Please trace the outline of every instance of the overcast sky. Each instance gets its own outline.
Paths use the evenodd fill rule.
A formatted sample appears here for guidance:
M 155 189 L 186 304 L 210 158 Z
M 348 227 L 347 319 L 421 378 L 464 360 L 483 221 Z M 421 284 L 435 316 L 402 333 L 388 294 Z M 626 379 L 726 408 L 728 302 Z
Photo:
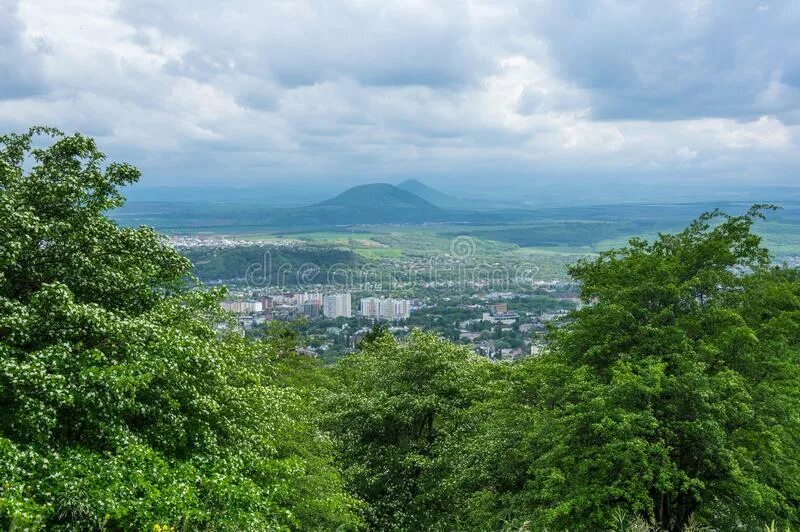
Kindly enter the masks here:
M 607 1 L 314 1 L 0 0 L 0 130 L 6 133 L 40 123 L 93 135 L 113 158 L 128 160 L 144 170 L 143 184 L 238 183 L 281 181 L 333 181 L 347 184 L 414 177 L 446 187 L 458 182 L 533 184 L 541 178 L 703 181 L 800 184 L 800 2 L 731 0 Z

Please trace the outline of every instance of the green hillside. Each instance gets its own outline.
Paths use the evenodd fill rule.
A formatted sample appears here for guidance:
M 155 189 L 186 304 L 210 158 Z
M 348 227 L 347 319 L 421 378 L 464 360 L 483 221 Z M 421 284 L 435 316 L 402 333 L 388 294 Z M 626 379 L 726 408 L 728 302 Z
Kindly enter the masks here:
M 195 248 L 184 250 L 183 254 L 193 263 L 193 274 L 204 282 L 213 283 L 217 282 L 246 281 L 256 286 L 274 286 L 295 285 L 299 283 L 328 282 L 331 267 L 344 265 L 354 267 L 361 263 L 360 255 L 345 250 L 326 248 L 301 248 L 249 246 L 218 249 L 214 248 Z M 303 269 L 310 264 L 316 265 L 317 270 Z

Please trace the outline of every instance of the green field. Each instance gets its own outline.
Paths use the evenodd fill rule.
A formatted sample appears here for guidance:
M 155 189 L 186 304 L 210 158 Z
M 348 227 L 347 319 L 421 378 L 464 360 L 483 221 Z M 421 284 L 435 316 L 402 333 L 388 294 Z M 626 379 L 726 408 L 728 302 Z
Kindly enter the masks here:
M 659 232 L 679 230 L 701 213 L 715 208 L 715 204 L 624 205 L 547 209 L 510 213 L 501 221 L 490 223 L 455 223 L 342 225 L 322 227 L 268 227 L 255 209 L 235 214 L 230 208 L 213 205 L 205 207 L 209 215 L 199 221 L 204 205 L 183 206 L 181 211 L 173 211 L 164 205 L 149 203 L 138 209 L 128 209 L 118 220 L 125 225 L 147 224 L 169 234 L 211 234 L 273 245 L 297 243 L 303 248 L 318 249 L 324 258 L 329 255 L 324 250 L 337 249 L 366 264 L 374 263 L 402 269 L 401 265 L 431 259 L 471 261 L 473 265 L 498 261 L 509 267 L 525 267 L 536 271 L 541 279 L 567 277 L 567 266 L 584 256 L 623 246 L 632 237 L 655 238 Z M 780 211 L 768 213 L 768 220 L 758 222 L 754 228 L 777 259 L 800 255 L 800 203 L 788 202 Z M 254 260 L 250 252 L 216 256 L 213 260 L 202 257 L 197 269 L 209 278 L 239 277 Z M 722 210 L 734 214 L 742 212 L 749 206 L 743 202 L 722 205 Z

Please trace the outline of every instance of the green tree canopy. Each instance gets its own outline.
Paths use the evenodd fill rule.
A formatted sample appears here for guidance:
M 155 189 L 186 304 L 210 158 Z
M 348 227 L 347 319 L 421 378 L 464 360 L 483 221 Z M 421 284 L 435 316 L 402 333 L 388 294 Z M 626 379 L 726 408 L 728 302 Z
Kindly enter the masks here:
M 479 396 L 472 383 L 481 381 L 489 363 L 464 348 L 430 334 L 414 330 L 406 343 L 399 343 L 387 331 L 362 344 L 362 350 L 343 359 L 334 370 L 336 384 L 327 401 L 330 417 L 328 426 L 336 442 L 345 479 L 353 493 L 367 503 L 365 519 L 373 530 L 425 530 L 444 522 L 451 526 L 450 518 L 455 502 L 443 482 L 449 462 L 442 460 L 448 434 L 458 426 L 461 413 Z
M 679 234 L 661 236 L 651 243 L 635 239 L 624 249 L 610 251 L 593 260 L 581 260 L 570 272 L 582 285 L 582 297 L 589 305 L 574 313 L 570 323 L 554 334 L 550 353 L 531 363 L 531 401 L 539 407 L 541 417 L 529 435 L 537 452 L 530 458 L 529 499 L 539 523 L 560 527 L 593 529 L 611 526 L 615 507 L 653 521 L 664 530 L 681 530 L 692 516 L 723 529 L 750 528 L 774 520 L 797 526 L 800 519 L 800 335 L 800 286 L 797 271 L 770 268 L 768 254 L 751 228 L 769 207 L 755 206 L 742 216 L 729 216 L 717 211 L 704 215 Z
M 739 217 L 716 212 L 704 215 L 679 234 L 662 235 L 653 242 L 634 240 L 626 247 L 577 263 L 571 273 L 581 284 L 585 305 L 551 333 L 549 347 L 542 356 L 510 364 L 493 364 L 488 371 L 470 371 L 462 360 L 449 372 L 433 364 L 446 350 L 418 347 L 407 353 L 387 339 L 347 362 L 356 394 L 341 408 L 349 415 L 337 423 L 344 436 L 347 479 L 374 480 L 374 485 L 387 486 L 375 471 L 413 480 L 399 484 L 405 489 L 414 484 L 432 500 L 404 495 L 409 502 L 386 511 L 386 515 L 400 515 L 410 524 L 444 530 L 588 530 L 633 529 L 632 523 L 650 522 L 653 530 L 684 530 L 690 523 L 710 526 L 717 530 L 758 530 L 768 523 L 796 527 L 800 522 L 800 275 L 796 270 L 775 268 L 751 228 L 766 208 L 757 206 Z M 417 404 L 442 404 L 436 438 L 378 439 L 372 431 L 396 422 L 401 412 L 417 413 Z M 372 492 L 362 487 L 357 492 L 369 503 L 404 500 L 393 492 Z M 395 465 L 410 456 L 425 456 L 420 470 L 397 470 Z M 457 383 L 457 394 L 452 391 L 441 383 Z
M 491 363 L 442 338 L 416 331 L 399 343 L 381 326 L 368 333 L 356 352 L 329 369 L 295 351 L 301 336 L 286 324 L 272 324 L 262 342 L 244 338 L 219 307 L 221 291 L 207 291 L 190 277 L 190 264 L 150 228 L 121 228 L 105 215 L 124 201 L 118 189 L 139 179 L 135 167 L 106 162 L 90 138 L 38 127 L 25 134 L 0 137 L 0 528 L 70 530 L 179 528 L 188 530 L 343 529 L 452 530 L 547 529 L 594 530 L 624 527 L 625 516 L 672 532 L 700 522 L 721 530 L 754 530 L 766 523 L 800 527 L 800 272 L 775 266 L 752 228 L 771 206 L 757 206 L 738 216 L 708 212 L 678 234 L 662 234 L 653 243 L 634 238 L 627 246 L 577 263 L 570 272 L 581 283 L 584 306 L 551 331 L 549 346 L 541 356 L 514 363 Z M 45 135 L 46 147 L 34 147 Z
M 104 214 L 122 203 L 119 187 L 135 182 L 139 172 L 127 164 L 105 163 L 93 140 L 78 134 L 66 137 L 56 130 L 37 128 L 26 134 L 0 136 L 0 413 L 0 529 L 148 529 L 157 524 L 188 529 L 236 530 L 355 527 L 354 500 L 343 492 L 338 473 L 331 467 L 329 445 L 305 416 L 306 408 L 296 391 L 276 383 L 272 350 L 266 345 L 246 341 L 229 326 L 219 308 L 219 294 L 186 284 L 190 264 L 150 228 L 120 228 Z M 47 147 L 32 147 L 37 134 L 55 138 Z

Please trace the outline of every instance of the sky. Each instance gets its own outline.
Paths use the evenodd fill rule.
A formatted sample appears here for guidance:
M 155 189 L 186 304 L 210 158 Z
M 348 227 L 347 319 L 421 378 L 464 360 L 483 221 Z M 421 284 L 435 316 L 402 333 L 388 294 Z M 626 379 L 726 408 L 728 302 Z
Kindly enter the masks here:
M 539 181 L 608 181 L 773 184 L 800 184 L 800 2 L 763 0 L 575 1 L 352 1 L 71 0 L 0 0 L 0 132 L 21 131 L 36 123 L 93 135 L 111 159 L 128 161 L 143 169 L 143 185 L 353 184 L 416 178 L 447 190 L 466 185 L 534 187 Z

